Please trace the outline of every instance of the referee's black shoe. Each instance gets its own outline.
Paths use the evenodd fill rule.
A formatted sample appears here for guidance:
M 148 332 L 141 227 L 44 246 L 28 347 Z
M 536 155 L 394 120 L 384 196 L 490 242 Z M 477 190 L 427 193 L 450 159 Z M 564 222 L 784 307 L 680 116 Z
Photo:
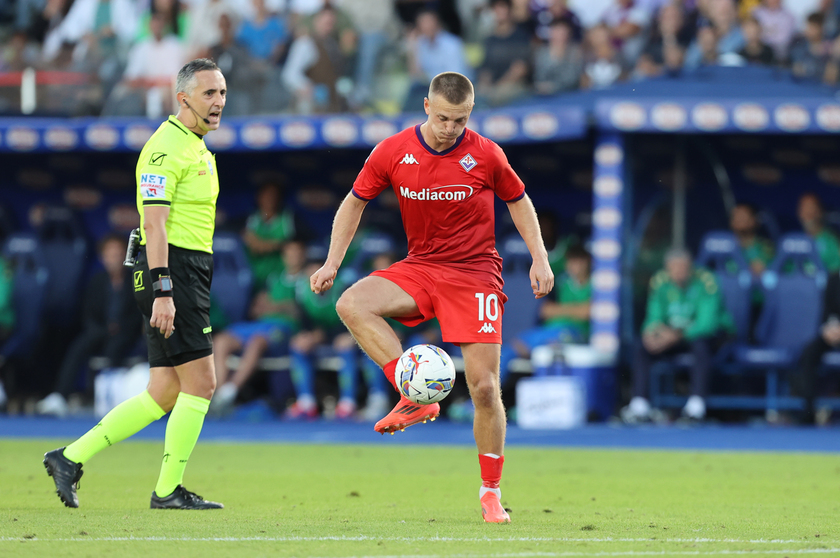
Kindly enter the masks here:
M 63 453 L 65 447 L 45 453 L 43 463 L 49 476 L 53 477 L 57 494 L 66 507 L 75 508 L 79 508 L 79 503 L 76 491 L 78 487 L 78 482 L 83 474 L 81 463 L 76 463 L 66 458 Z
M 205 500 L 200 496 L 185 489 L 182 485 L 178 485 L 171 495 L 161 498 L 154 491 L 151 498 L 151 509 L 176 509 L 193 510 L 220 509 L 224 508 L 223 504 Z

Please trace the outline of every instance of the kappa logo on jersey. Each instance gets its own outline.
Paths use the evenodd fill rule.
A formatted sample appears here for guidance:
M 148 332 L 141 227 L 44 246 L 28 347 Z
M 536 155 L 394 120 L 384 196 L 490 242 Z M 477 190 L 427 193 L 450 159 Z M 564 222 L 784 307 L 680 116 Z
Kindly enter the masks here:
M 408 187 L 400 186 L 400 193 L 402 197 L 413 200 L 426 201 L 462 201 L 472 196 L 474 190 L 472 186 L 464 185 L 445 185 L 431 188 L 424 188 L 418 191 L 411 191 Z
M 481 333 L 496 333 L 495 329 L 491 323 L 485 322 L 478 332 Z
M 141 197 L 145 199 L 165 199 L 166 177 L 162 175 L 148 174 L 141 174 L 140 181 L 140 187 Z
M 474 158 L 468 153 L 465 157 L 462 158 L 459 162 L 464 169 L 468 172 L 472 170 L 477 164 Z
M 419 165 L 419 163 L 415 158 L 413 154 L 405 154 L 405 155 L 401 161 L 400 164 L 415 164 Z

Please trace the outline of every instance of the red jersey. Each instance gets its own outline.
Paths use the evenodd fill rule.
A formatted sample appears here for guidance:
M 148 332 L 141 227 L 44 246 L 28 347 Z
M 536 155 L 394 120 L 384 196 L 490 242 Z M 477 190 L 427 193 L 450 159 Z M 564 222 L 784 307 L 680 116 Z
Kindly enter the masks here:
M 491 261 L 499 271 L 501 261 L 495 248 L 494 213 L 494 193 L 507 203 L 524 197 L 524 184 L 511 167 L 503 151 L 496 143 L 466 128 L 453 146 L 439 153 L 425 143 L 418 125 L 386 138 L 374 148 L 353 186 L 353 194 L 363 200 L 371 200 L 391 185 L 399 200 L 402 218 L 408 241 L 408 260 L 451 263 Z

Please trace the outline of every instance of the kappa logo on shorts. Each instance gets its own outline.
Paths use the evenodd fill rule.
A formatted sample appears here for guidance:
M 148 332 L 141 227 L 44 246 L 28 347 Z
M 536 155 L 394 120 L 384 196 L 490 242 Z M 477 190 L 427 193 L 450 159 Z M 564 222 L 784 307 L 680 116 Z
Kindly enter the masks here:
M 143 270 L 139 270 L 134 272 L 133 279 L 134 277 L 134 287 L 136 292 L 143 290 Z
M 485 322 L 478 332 L 481 333 L 497 333 L 495 329 L 491 323 Z

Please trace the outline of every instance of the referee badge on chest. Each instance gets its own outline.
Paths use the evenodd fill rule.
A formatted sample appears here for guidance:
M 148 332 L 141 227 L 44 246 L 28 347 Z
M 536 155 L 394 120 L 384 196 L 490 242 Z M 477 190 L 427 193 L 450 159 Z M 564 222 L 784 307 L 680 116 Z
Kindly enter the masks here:
M 466 172 L 471 171 L 477 164 L 474 158 L 468 153 L 465 157 L 462 158 L 459 162 Z

